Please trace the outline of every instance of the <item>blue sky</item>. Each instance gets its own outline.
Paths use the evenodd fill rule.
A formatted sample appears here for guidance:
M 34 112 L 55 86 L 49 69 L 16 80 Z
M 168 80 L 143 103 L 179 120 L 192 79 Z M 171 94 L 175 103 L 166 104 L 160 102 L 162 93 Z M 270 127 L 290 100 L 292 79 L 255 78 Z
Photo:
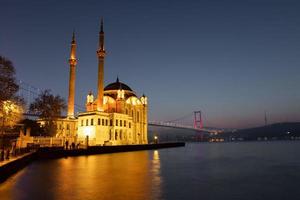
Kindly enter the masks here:
M 142 1 L 101 1 L 97 0 L 75 1 L 46 0 L 42 1 L 9 0 L 1 0 L 0 54 L 14 61 L 18 78 L 40 88 L 50 88 L 53 92 L 66 98 L 67 94 L 69 66 L 68 61 L 72 31 L 76 29 L 78 63 L 77 68 L 76 93 L 76 103 L 84 106 L 86 94 L 89 90 L 96 91 L 97 73 L 97 59 L 96 54 L 100 17 L 104 16 L 105 40 L 107 55 L 105 65 L 105 84 L 113 82 L 118 74 L 121 81 L 126 83 L 139 94 L 145 93 L 149 98 L 150 108 L 149 119 L 166 121 L 178 118 L 196 110 L 203 110 L 204 126 L 229 127 L 241 128 L 264 124 L 264 111 L 267 110 L 269 122 L 292 121 L 300 121 L 300 4 L 297 0 L 251 0 L 161 1 L 156 0 Z M 189 117 L 184 123 L 191 123 L 193 117 Z

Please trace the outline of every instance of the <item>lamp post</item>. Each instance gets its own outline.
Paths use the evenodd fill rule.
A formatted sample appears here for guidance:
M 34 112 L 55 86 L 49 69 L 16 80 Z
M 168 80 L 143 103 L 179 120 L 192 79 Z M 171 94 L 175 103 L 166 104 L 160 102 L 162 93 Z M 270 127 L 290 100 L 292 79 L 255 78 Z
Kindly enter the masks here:
M 157 144 L 158 144 L 158 138 L 155 134 L 154 139 L 154 143 Z

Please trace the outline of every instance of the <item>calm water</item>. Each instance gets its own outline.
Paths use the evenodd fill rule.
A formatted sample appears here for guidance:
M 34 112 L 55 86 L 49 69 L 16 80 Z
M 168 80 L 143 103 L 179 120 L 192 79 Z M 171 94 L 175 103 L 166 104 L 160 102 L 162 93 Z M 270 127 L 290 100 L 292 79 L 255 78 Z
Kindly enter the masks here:
M 140 200 L 155 199 L 176 199 L 180 200 L 187 199 L 231 199 L 247 199 L 251 200 L 260 199 L 300 199 L 300 142 L 243 142 L 245 143 L 195 144 L 188 144 L 183 148 L 176 148 L 148 151 L 89 156 L 34 162 L 4 183 L 0 185 L 0 199 L 73 199 L 109 199 L 116 200 L 121 199 Z

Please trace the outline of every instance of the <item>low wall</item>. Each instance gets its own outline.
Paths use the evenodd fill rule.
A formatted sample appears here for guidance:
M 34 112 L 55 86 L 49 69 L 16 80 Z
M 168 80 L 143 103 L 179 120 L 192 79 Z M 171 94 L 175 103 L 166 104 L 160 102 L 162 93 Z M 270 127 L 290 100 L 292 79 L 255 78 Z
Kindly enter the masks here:
M 15 173 L 26 166 L 31 162 L 35 160 L 37 155 L 36 152 L 31 152 L 33 153 L 29 153 L 21 157 L 14 160 L 9 161 L 9 162 L 4 164 L 0 166 L 0 183 L 3 182 L 13 174 Z
M 127 152 L 131 151 L 148 150 L 166 148 L 177 147 L 181 147 L 185 146 L 185 143 L 181 142 L 177 142 L 175 143 L 162 143 L 156 144 L 134 145 L 130 145 L 108 146 L 91 146 L 86 149 L 65 150 L 61 147 L 55 148 L 40 148 L 37 153 L 38 158 L 41 159 L 57 158 L 64 157 L 72 156 L 91 155 L 108 153 Z

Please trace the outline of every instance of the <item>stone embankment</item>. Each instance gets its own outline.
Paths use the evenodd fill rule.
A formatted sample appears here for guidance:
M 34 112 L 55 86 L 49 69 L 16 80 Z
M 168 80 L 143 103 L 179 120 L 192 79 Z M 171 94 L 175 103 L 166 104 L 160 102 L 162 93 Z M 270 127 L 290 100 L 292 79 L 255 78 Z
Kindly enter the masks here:
M 147 150 L 159 149 L 164 148 L 181 147 L 186 146 L 184 142 L 175 142 L 173 143 L 161 143 L 155 144 L 135 145 L 131 145 L 109 146 L 89 146 L 88 148 L 82 149 L 65 150 L 63 147 L 51 148 L 40 148 L 37 153 L 38 153 L 38 159 L 58 158 L 72 156 L 90 155 L 101 154 L 109 153 L 126 152 L 132 151 Z
M 1 161 L 0 164 L 0 183 L 4 181 L 12 175 L 21 169 L 28 165 L 28 164 L 36 159 L 37 152 L 30 152 L 20 156 L 18 156 L 5 161 Z

